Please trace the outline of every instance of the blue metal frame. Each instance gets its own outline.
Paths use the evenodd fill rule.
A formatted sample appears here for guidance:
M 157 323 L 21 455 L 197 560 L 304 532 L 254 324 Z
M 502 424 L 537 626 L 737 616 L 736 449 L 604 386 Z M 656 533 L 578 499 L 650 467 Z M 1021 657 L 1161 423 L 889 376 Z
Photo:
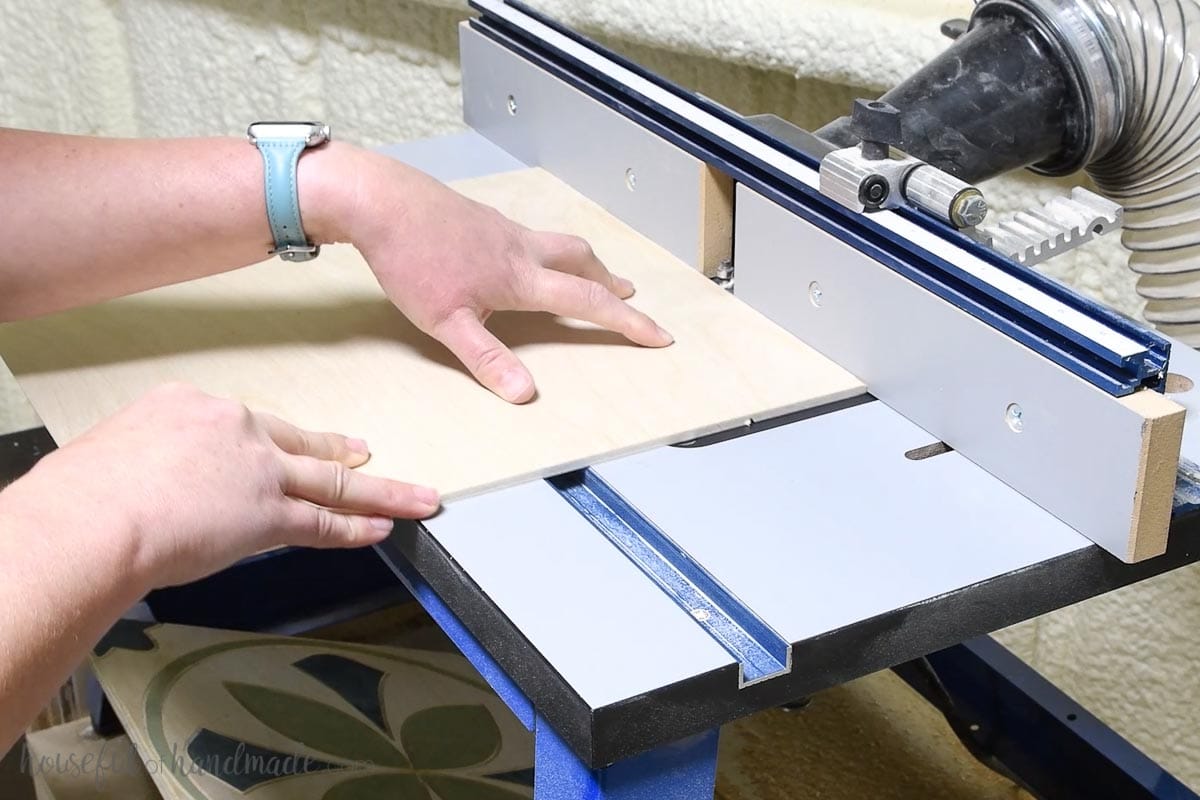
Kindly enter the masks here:
M 438 625 L 528 730 L 534 731 L 536 719 L 535 711 L 531 702 L 441 598 L 429 585 L 409 561 L 399 554 L 392 554 L 380 559 L 390 566 L 395 575 Z
M 951 725 L 975 755 L 1020 781 L 1034 796 L 1066 800 L 1199 800 L 1196 794 L 996 641 L 986 636 L 931 654 L 925 660 L 936 676 L 932 681 L 913 663 L 898 666 L 894 670 L 928 700 L 945 713 Z
M 715 792 L 719 731 L 712 730 L 598 770 L 591 769 L 582 763 L 544 720 L 538 717 L 535 727 L 535 800 L 712 800 Z

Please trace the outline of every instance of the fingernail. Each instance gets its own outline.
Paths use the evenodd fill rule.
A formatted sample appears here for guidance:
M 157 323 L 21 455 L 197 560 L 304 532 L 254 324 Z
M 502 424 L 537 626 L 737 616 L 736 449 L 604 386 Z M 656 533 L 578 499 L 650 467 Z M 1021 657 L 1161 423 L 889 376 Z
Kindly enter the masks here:
M 675 340 L 673 336 L 668 332 L 660 326 L 656 326 L 659 334 L 662 339 L 664 339 L 667 345 L 673 344 Z
M 350 451 L 364 455 L 369 455 L 370 453 L 369 448 L 365 440 L 358 438 L 348 438 L 346 441 L 346 445 Z
M 635 290 L 634 284 L 628 279 L 617 277 L 617 283 L 618 289 L 624 294 L 629 295 L 633 294 Z
M 509 402 L 516 402 L 523 398 L 528 391 L 529 383 L 527 376 L 520 371 L 516 370 L 511 370 L 504 374 L 500 382 L 500 391 L 502 396 Z
M 437 507 L 440 502 L 439 493 L 435 489 L 427 487 L 414 487 L 414 494 L 419 501 L 432 507 Z
M 391 532 L 394 526 L 394 520 L 390 518 L 380 517 L 373 517 L 370 521 L 371 526 L 375 529 L 382 532 Z

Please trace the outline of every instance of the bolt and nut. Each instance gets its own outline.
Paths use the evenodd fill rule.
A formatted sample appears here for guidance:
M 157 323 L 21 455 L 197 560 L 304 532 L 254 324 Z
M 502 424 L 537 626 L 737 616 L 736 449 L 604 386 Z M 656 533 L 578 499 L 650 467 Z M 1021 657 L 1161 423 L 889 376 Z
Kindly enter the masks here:
M 951 220 L 955 226 L 961 228 L 976 227 L 984 222 L 989 211 L 987 203 L 981 192 L 976 189 L 972 189 L 961 192 L 954 200 L 950 212 Z

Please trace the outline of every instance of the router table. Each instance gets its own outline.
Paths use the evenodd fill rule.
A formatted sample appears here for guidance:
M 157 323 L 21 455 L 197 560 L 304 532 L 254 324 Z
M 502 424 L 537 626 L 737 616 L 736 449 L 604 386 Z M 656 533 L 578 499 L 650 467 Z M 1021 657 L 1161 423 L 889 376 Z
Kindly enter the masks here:
M 296 633 L 402 599 L 382 558 L 537 737 L 538 798 L 711 798 L 720 724 L 883 669 L 903 665 L 899 673 L 937 700 L 928 678 L 936 673 L 982 751 L 1006 755 L 1027 782 L 1089 797 L 1191 797 L 1189 791 L 984 635 L 990 632 L 1200 559 L 1197 485 L 1180 480 L 1168 554 L 1137 565 L 1120 561 L 953 451 L 915 460 L 905 455 L 933 444 L 930 435 L 870 396 L 717 442 L 656 450 L 599 467 L 604 479 L 647 513 L 788 641 L 793 667 L 787 676 L 738 689 L 738 662 L 623 554 L 541 482 L 470 500 L 444 522 L 405 524 L 375 553 L 288 551 L 250 560 L 196 585 L 157 592 L 146 600 L 159 621 Z M 475 132 L 384 147 L 385 152 L 447 181 L 526 166 Z M 0 481 L 14 478 L 55 445 L 43 428 L 0 435 Z M 1174 370 L 1200 376 L 1200 356 L 1182 347 L 1174 353 Z M 828 533 L 799 543 L 777 533 L 797 527 Z M 1200 404 L 1200 390 L 1174 396 L 1192 411 Z M 1200 461 L 1200 434 L 1187 437 L 1184 451 Z M 1070 753 L 1093 767 L 1062 771 Z M 914 660 L 925 658 L 935 672 L 922 674 Z
M 420 602 L 536 737 L 536 800 L 711 798 L 720 725 L 881 669 L 893 668 L 942 709 L 968 747 L 1036 792 L 1058 797 L 1194 797 L 1189 791 L 984 635 L 995 630 L 1200 560 L 1199 428 L 1185 427 L 1166 553 L 1126 560 L 1062 519 L 1109 503 L 1105 473 L 1050 471 L 1037 462 L 986 470 L 899 411 L 911 398 L 894 380 L 867 381 L 872 393 L 677 446 L 655 448 L 577 472 L 478 495 L 426 523 L 402 523 L 376 551 L 316 554 L 292 550 L 258 556 L 195 585 L 156 592 L 146 602 L 158 621 L 292 632 L 400 600 L 399 585 Z M 650 188 L 670 183 L 677 156 L 659 158 L 662 132 L 649 123 L 612 125 L 611 136 L 583 138 L 595 113 L 636 117 L 617 101 L 594 108 L 570 81 L 554 83 L 540 57 L 485 26 L 463 28 L 468 133 L 387 147 L 384 151 L 447 181 L 538 165 L 586 187 L 617 160 L 638 160 L 611 192 L 619 214 L 654 218 L 646 234 L 672 248 L 694 246 L 694 222 Z M 737 293 L 764 311 L 796 299 L 742 267 L 759 249 L 794 247 L 761 200 L 739 189 Z M 43 429 L 0 436 L 0 477 L 18 475 L 54 444 Z M 896 337 L 938 336 L 930 317 L 885 298 L 860 312 L 875 325 L 898 325 Z M 513 144 L 499 125 L 510 116 L 534 127 L 552 105 L 561 117 L 557 135 Z M 1064 514 L 1051 514 L 1023 488 L 1021 468 L 1045 491 L 1084 498 Z M 1180 345 L 1171 349 L 1170 372 L 1200 378 L 1200 354 Z M 980 339 L 979 370 L 1004 371 L 1007 345 Z M 1078 453 L 1045 452 L 1054 470 L 1060 457 L 1102 465 L 1102 449 Z M 1195 419 L 1200 390 L 1170 391 L 1169 397 Z M 799 287 L 799 301 L 821 306 L 822 290 L 815 282 Z M 1036 371 L 1054 359 L 1031 352 L 1023 368 Z M 1019 434 L 1022 409 L 1010 407 L 1008 423 Z M 476 4 L 503 18 L 508 7 L 489 1 Z
M 466 501 L 445 519 L 403 526 L 378 551 L 537 737 L 538 769 L 555 770 L 538 798 L 710 798 L 720 724 L 861 676 L 938 652 L 947 671 L 968 684 L 990 673 L 993 686 L 974 699 L 978 723 L 1021 707 L 994 676 L 1019 674 L 1028 691 L 1039 679 L 991 641 L 976 637 L 1200 559 L 1197 485 L 1181 475 L 1168 554 L 1134 565 L 1123 563 L 953 451 L 916 460 L 908 455 L 934 444 L 929 434 L 871 396 L 714 442 L 656 450 L 596 467 L 600 475 L 784 638 L 791 655 L 791 674 L 739 689 L 739 664 L 634 563 L 540 481 Z M 391 148 L 390 153 L 450 178 L 476 168 L 493 171 L 524 166 L 473 132 L 459 136 Z M 1087 789 L 1068 796 L 1135 797 L 1135 783 L 1149 796 L 1191 796 L 1180 784 L 1143 761 L 1129 783 L 1104 768 L 1077 770 Z M 1061 721 L 1101 723 L 1043 685 L 1034 693 Z M 1200 354 L 1181 347 L 1173 352 L 1173 370 L 1200 375 Z M 1050 722 L 1041 721 L 1019 735 L 1057 739 Z M 1185 437 L 1185 458 L 1200 460 L 1200 430 Z M 1200 390 L 1173 395 L 1193 413 L 1200 405 Z M 1118 739 L 1109 730 L 1089 746 L 1108 753 Z M 826 533 L 801 540 L 779 535 L 791 529 Z M 1074 747 L 1059 743 L 1050 758 L 1062 764 Z M 973 732 L 984 742 L 999 732 L 990 724 Z

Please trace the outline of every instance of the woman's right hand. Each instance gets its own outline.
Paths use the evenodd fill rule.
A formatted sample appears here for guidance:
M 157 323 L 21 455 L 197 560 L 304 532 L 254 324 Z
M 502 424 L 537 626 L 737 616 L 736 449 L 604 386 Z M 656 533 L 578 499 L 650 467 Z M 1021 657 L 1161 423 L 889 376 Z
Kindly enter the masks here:
M 17 509 L 41 532 L 63 536 L 87 534 L 79 527 L 125 532 L 130 542 L 90 542 L 94 547 L 129 545 L 134 575 L 152 588 L 191 582 L 255 553 L 282 545 L 328 548 L 368 546 L 384 539 L 392 529 L 393 518 L 422 518 L 434 514 L 440 505 L 436 491 L 352 471 L 369 459 L 366 443 L 337 434 L 305 432 L 275 417 L 250 411 L 240 403 L 207 395 L 188 385 L 174 384 L 158 388 L 42 460 L 35 468 L 4 491 L 6 510 Z

